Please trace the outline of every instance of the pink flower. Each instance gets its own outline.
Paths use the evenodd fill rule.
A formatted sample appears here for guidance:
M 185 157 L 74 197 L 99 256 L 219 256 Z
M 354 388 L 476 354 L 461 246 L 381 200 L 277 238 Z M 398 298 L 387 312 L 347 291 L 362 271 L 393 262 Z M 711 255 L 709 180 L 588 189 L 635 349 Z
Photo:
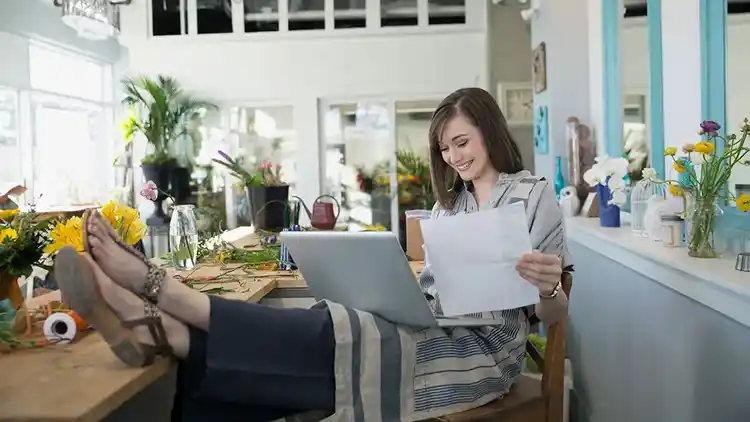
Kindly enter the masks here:
M 158 198 L 158 189 L 156 184 L 152 181 L 148 181 L 143 187 L 141 191 L 140 190 L 140 195 L 146 199 L 153 201 Z
M 272 163 L 268 161 L 264 161 L 259 165 L 259 169 L 262 170 L 270 170 L 273 168 L 273 164 Z

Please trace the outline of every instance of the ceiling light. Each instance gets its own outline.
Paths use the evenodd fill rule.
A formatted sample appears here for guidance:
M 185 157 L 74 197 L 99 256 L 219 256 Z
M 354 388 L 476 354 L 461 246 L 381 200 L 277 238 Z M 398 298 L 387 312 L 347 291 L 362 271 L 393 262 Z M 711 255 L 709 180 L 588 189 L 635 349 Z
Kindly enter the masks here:
M 77 31 L 78 35 L 84 38 L 94 40 L 104 40 L 115 36 L 119 34 L 120 19 L 119 10 L 119 5 L 129 4 L 132 0 L 54 0 L 54 5 L 62 8 L 62 19 L 65 24 Z

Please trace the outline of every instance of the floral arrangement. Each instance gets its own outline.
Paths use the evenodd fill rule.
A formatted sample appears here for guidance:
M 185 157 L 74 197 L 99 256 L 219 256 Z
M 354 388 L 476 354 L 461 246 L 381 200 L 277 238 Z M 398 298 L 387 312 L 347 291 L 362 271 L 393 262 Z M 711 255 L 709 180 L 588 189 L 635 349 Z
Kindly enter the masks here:
M 241 181 L 246 187 L 266 187 L 285 186 L 286 184 L 281 178 L 281 166 L 267 161 L 262 161 L 251 170 L 247 170 L 243 165 L 240 159 L 231 157 L 222 151 L 217 152 L 224 159 L 212 159 L 213 162 L 222 166 L 229 170 L 230 174 Z
M 48 237 L 49 229 L 52 223 L 52 218 L 41 218 L 37 213 L 23 213 L 16 209 L 0 210 L 0 299 L 10 298 L 17 307 L 24 301 L 18 289 L 17 278 L 30 276 L 34 266 L 43 266 L 44 258 L 43 250 L 49 241 Z
M 606 205 L 615 205 L 620 206 L 626 203 L 627 199 L 625 178 L 628 174 L 629 161 L 625 158 L 614 158 L 606 156 L 596 157 L 594 165 L 584 173 L 583 177 L 584 181 L 592 187 L 601 186 L 608 189 L 609 197 L 606 201 Z
M 113 201 L 111 201 L 103 206 L 100 213 L 110 225 L 126 243 L 132 246 L 136 244 L 143 239 L 146 233 L 146 225 L 140 220 L 140 216 L 137 210 Z M 44 248 L 44 252 L 53 255 L 65 246 L 70 246 L 74 248 L 79 252 L 84 252 L 83 223 L 81 217 L 72 217 L 66 220 L 58 222 L 52 229 L 49 234 L 52 241 Z
M 718 135 L 722 125 L 714 121 L 708 120 L 701 122 L 698 133 L 700 140 L 695 143 L 687 143 L 682 146 L 683 156 L 678 157 L 678 148 L 672 146 L 665 148 L 664 155 L 672 158 L 673 163 L 672 168 L 680 176 L 678 180 L 660 180 L 654 168 L 644 169 L 644 176 L 657 183 L 667 184 L 670 192 L 673 196 L 684 197 L 686 205 L 685 214 L 690 224 L 688 248 L 689 256 L 711 258 L 719 256 L 715 251 L 713 238 L 717 213 L 717 200 L 735 201 L 738 211 L 747 212 L 750 208 L 750 195 L 744 194 L 734 197 L 725 189 L 733 168 L 738 165 L 750 165 L 750 146 L 745 146 L 750 129 L 750 123 L 746 117 L 740 127 L 740 137 L 733 133 L 724 137 Z M 724 145 L 721 154 L 716 149 L 719 144 Z
M 435 201 L 432 186 L 428 159 L 408 150 L 400 150 L 396 152 L 397 166 L 397 181 L 398 189 L 397 193 L 399 204 L 408 208 L 413 207 L 430 209 Z M 362 167 L 358 168 L 357 182 L 361 191 L 368 193 L 379 193 L 390 194 L 390 184 L 389 163 L 380 164 L 372 173 L 366 172 Z

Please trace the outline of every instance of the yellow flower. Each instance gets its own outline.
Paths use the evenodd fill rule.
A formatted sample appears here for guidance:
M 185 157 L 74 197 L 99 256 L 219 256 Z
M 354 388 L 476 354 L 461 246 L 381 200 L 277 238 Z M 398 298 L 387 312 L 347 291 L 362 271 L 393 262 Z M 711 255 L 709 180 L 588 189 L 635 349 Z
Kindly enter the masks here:
M 683 192 L 681 188 L 678 186 L 674 184 L 670 184 L 668 187 L 670 194 L 676 197 L 680 197 L 683 196 Z
M 9 209 L 7 210 L 0 210 L 0 220 L 10 221 L 12 219 L 21 212 L 20 211 L 19 209 Z
M 750 194 L 744 193 L 737 197 L 736 200 L 736 204 L 738 209 L 742 212 L 746 212 L 750 211 Z
M 682 148 L 683 150 L 683 152 L 688 153 L 693 152 L 695 149 L 695 145 L 691 143 L 686 143 L 688 144 L 684 144 Z
M 670 146 L 665 148 L 664 153 L 665 156 L 674 156 L 677 152 L 677 148 L 675 147 Z
M 673 164 L 673 166 L 674 170 L 681 174 L 683 174 L 686 170 L 686 169 L 685 165 L 681 162 L 679 161 L 675 161 Z
M 144 237 L 146 232 L 146 227 L 140 219 L 138 211 L 134 209 L 112 201 L 103 206 L 100 212 L 105 219 L 127 244 L 134 245 Z
M 715 147 L 713 143 L 705 141 L 696 144 L 694 150 L 699 153 L 706 154 L 704 155 L 709 155 L 713 153 L 715 149 Z
M 45 247 L 44 252 L 50 254 L 54 254 L 55 253 L 65 246 L 70 246 L 74 248 L 79 252 L 84 252 L 82 221 L 80 217 L 72 217 L 66 221 L 58 223 L 50 232 L 50 236 L 53 241 Z
M 4 228 L 6 229 L 0 229 L 0 244 L 4 243 L 7 240 L 14 240 L 18 238 L 18 234 L 15 229 L 8 228 Z

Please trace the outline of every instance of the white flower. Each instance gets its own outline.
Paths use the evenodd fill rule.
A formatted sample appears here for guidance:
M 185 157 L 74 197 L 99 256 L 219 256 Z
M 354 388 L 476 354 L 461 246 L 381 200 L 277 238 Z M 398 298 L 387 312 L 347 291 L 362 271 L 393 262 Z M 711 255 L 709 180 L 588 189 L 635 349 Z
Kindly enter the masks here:
M 624 178 L 628 173 L 628 169 L 629 163 L 627 159 L 621 157 L 607 160 L 603 165 L 604 165 L 607 175 L 613 179 L 619 178 L 620 179 Z
M 607 185 L 612 191 L 625 189 L 626 184 L 625 183 L 624 178 L 611 177 L 608 182 Z
M 655 169 L 653 168 L 645 168 L 642 170 L 642 174 L 643 178 L 649 181 L 658 181 L 658 175 Z
M 617 188 L 624 187 L 624 178 L 628 173 L 628 160 L 624 158 L 611 158 L 605 155 L 595 158 L 595 164 L 583 174 L 584 181 L 591 186 L 595 186 L 598 184 L 606 184 L 612 188 L 613 186 Z M 609 177 L 609 182 L 606 181 Z
M 604 182 L 605 177 L 598 163 L 595 164 L 589 169 L 584 172 L 583 177 L 584 181 L 591 186 L 595 186 Z
M 609 205 L 614 204 L 620 206 L 624 205 L 625 204 L 627 200 L 627 196 L 624 189 L 619 189 L 615 190 L 612 190 L 612 198 L 609 202 Z

